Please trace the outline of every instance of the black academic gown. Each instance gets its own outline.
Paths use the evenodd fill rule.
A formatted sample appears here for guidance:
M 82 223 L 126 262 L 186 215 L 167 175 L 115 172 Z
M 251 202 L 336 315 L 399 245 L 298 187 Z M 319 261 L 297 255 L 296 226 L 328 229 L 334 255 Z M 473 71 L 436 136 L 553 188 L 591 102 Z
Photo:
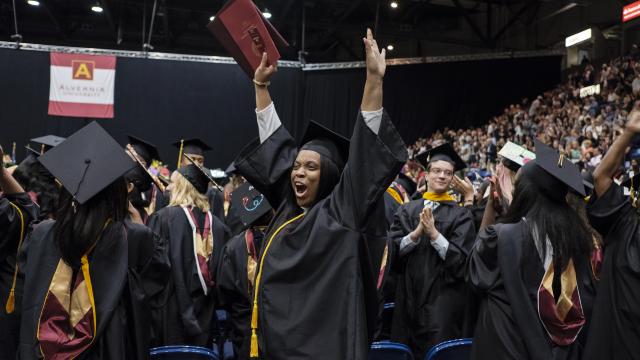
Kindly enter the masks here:
M 220 219 L 225 219 L 224 208 L 224 194 L 219 190 L 212 187 L 209 187 L 206 195 L 209 200 L 210 207 L 212 214 Z
M 234 236 L 244 231 L 246 227 L 243 223 L 235 207 L 231 204 L 229 204 L 228 212 L 225 217 L 225 223 L 229 229 L 231 234 Z
M 5 308 L 12 284 L 16 263 L 17 250 L 21 232 L 25 237 L 29 229 L 29 225 L 33 220 L 38 218 L 38 206 L 33 203 L 27 193 L 0 196 L 0 360 L 15 359 L 15 353 L 18 342 L 19 328 L 19 316 L 20 312 L 16 305 L 13 314 L 7 314 Z M 24 216 L 21 218 L 18 211 L 11 203 L 18 206 Z M 18 305 L 20 299 L 15 299 L 14 304 Z
M 151 317 L 150 308 L 158 298 L 170 275 L 168 255 L 166 247 L 149 229 L 141 225 L 126 222 L 111 224 L 97 244 L 89 257 L 90 273 L 96 307 L 97 331 L 93 344 L 78 357 L 78 359 L 129 359 L 139 360 L 148 358 L 150 321 Z M 42 359 L 36 334 L 42 307 L 53 275 L 61 257 L 54 241 L 53 232 L 54 221 L 49 220 L 37 225 L 26 241 L 21 253 L 21 268 L 25 275 L 23 284 L 21 329 L 18 359 L 23 360 Z
M 468 282 L 478 292 L 480 300 L 479 311 L 473 342 L 472 359 L 527 359 L 538 360 L 581 359 L 583 355 L 595 296 L 595 285 L 592 275 L 589 259 L 574 259 L 578 289 L 586 322 L 574 343 L 568 346 L 558 346 L 551 341 L 541 322 L 537 309 L 537 296 L 545 271 L 528 228 L 523 220 L 515 224 L 500 224 L 488 227 L 480 232 L 469 259 L 468 270 Z M 619 359 L 607 356 L 598 359 Z
M 351 141 L 349 159 L 339 182 L 329 196 L 319 201 L 302 216 L 287 225 L 284 224 L 304 212 L 295 203 L 290 180 L 290 171 L 297 154 L 296 142 L 282 125 L 262 143 L 255 142 L 244 149 L 234 163 L 241 174 L 278 209 L 268 230 L 262 255 L 264 262 L 258 301 L 258 335 L 260 358 L 272 360 L 319 359 L 340 359 L 365 360 L 373 337 L 378 309 L 376 286 L 381 258 L 386 240 L 383 194 L 406 160 L 406 147 L 385 112 L 377 136 L 366 124 L 359 113 Z M 263 251 L 271 242 L 268 252 Z
M 599 198 L 593 194 L 588 207 L 588 213 L 591 224 L 598 232 L 604 235 L 604 255 L 597 298 L 594 308 L 591 330 L 584 359 L 621 359 L 640 359 L 640 235 L 639 220 L 636 209 L 632 207 L 629 200 L 618 185 L 612 184 L 605 194 Z
M 197 265 L 194 254 L 192 228 L 182 208 L 178 206 L 168 206 L 150 216 L 149 226 L 155 233 L 160 235 L 168 244 L 172 271 L 172 275 L 165 285 L 163 300 L 159 303 L 159 307 L 153 310 L 154 333 L 153 338 L 153 346 L 177 345 L 189 345 L 211 347 L 215 328 L 215 288 L 211 286 L 206 295 L 202 287 L 198 273 Z M 212 215 L 213 251 L 208 263 L 211 278 L 215 279 L 215 269 L 221 257 L 223 247 L 228 237 L 228 230 L 221 220 Z M 194 208 L 194 213 L 198 222 L 198 227 L 202 227 L 204 220 L 203 212 Z
M 426 236 L 422 237 L 419 244 L 410 252 L 399 260 L 399 271 L 392 331 L 392 340 L 407 344 L 412 350 L 416 359 L 423 359 L 430 348 L 443 341 L 470 335 L 470 325 L 473 321 L 469 316 L 471 301 L 470 291 L 465 281 L 465 264 L 475 238 L 475 230 L 472 216 L 468 210 L 452 201 L 442 201 L 433 213 L 436 228 L 450 243 L 443 261 Z M 397 245 L 402 239 L 416 228 L 419 222 L 419 215 L 424 207 L 424 199 L 412 201 L 402 206 L 398 211 L 390 231 L 390 236 Z
M 219 301 L 219 305 L 229 313 L 231 327 L 229 337 L 234 346 L 234 351 L 237 360 L 249 359 L 250 341 L 251 332 L 250 327 L 252 299 L 252 283 L 255 278 L 248 278 L 252 275 L 247 272 L 249 257 L 245 232 L 241 232 L 228 241 L 224 248 L 217 275 L 217 282 Z M 247 229 L 253 233 L 253 247 L 258 254 L 263 240 L 259 232 Z

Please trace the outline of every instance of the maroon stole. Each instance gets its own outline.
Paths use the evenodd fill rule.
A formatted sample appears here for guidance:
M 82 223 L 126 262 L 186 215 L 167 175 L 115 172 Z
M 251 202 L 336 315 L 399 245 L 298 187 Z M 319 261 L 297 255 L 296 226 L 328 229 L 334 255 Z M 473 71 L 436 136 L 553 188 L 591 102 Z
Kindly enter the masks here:
M 88 256 L 96 245 L 97 240 L 81 259 L 81 267 L 74 278 L 74 270 L 61 258 L 54 273 L 42 307 L 37 327 L 37 337 L 42 355 L 45 360 L 59 360 L 75 358 L 89 348 L 95 339 L 97 326 L 94 293 L 90 276 Z M 111 220 L 110 219 L 104 224 L 103 231 L 107 227 Z
M 249 294 L 252 294 L 254 285 L 255 277 L 257 266 L 257 253 L 255 247 L 254 240 L 254 236 L 253 232 L 251 228 L 246 230 L 244 235 L 247 252 L 247 274 L 248 286 Z
M 211 212 L 206 212 L 204 227 L 200 232 L 197 226 L 197 222 L 194 214 L 191 208 L 183 207 L 193 231 L 193 240 L 194 254 L 198 268 L 198 273 L 204 293 L 208 294 L 209 289 L 215 284 L 209 270 L 209 261 L 213 252 L 213 238 L 211 230 L 212 217 Z
M 582 306 L 577 283 L 577 278 L 573 260 L 570 260 L 566 268 L 561 275 L 561 292 L 556 303 L 552 286 L 554 274 L 554 267 L 552 261 L 546 271 L 538 291 L 538 311 L 540 319 L 547 333 L 555 344 L 562 346 L 568 346 L 574 342 L 585 323 L 585 318 Z

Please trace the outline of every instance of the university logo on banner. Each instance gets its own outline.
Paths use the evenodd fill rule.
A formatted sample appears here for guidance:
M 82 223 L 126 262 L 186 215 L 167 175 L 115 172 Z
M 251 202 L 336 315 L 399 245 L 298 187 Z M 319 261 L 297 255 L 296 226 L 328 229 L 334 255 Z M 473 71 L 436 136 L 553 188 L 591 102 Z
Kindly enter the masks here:
M 50 57 L 51 64 L 50 75 L 50 94 L 48 115 L 99 118 L 114 118 L 114 91 L 116 56 L 101 56 L 55 53 L 51 52 Z

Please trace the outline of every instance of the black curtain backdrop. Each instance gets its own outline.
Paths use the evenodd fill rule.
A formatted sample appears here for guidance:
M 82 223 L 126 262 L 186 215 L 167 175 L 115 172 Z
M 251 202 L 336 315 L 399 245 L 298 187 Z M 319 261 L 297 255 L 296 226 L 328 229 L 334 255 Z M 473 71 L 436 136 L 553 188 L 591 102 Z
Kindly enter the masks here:
M 98 120 L 120 143 L 126 144 L 126 134 L 130 133 L 149 140 L 158 146 L 164 161 L 174 168 L 178 151 L 169 144 L 180 139 L 197 136 L 208 142 L 215 149 L 207 154 L 207 166 L 214 168 L 227 166 L 246 143 L 258 135 L 254 112 L 255 103 L 252 83 L 237 65 L 126 58 L 117 58 L 115 89 L 115 118 Z M 504 107 L 526 96 L 531 97 L 550 89 L 560 81 L 560 56 L 518 59 L 397 66 L 389 66 L 385 80 L 384 105 L 408 143 L 441 127 L 465 127 L 484 123 Z M 11 151 L 11 142 L 16 141 L 18 161 L 25 155 L 24 147 L 30 138 L 50 134 L 68 136 L 93 119 L 57 117 L 47 115 L 49 88 L 49 52 L 1 49 L 0 54 L 0 142 L 7 153 Z M 360 103 L 365 75 L 365 69 L 309 71 L 305 72 L 295 68 L 280 68 L 270 88 L 281 119 L 294 136 L 301 136 L 308 119 L 314 119 L 345 135 L 350 135 Z

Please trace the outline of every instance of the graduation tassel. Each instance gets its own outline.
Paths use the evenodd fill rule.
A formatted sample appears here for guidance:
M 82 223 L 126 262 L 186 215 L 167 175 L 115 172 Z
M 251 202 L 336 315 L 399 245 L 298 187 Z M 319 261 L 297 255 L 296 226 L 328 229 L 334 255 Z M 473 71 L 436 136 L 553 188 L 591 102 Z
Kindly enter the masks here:
M 45 145 L 43 144 L 42 143 L 40 151 L 40 155 L 43 155 L 45 150 Z
M 16 163 L 16 142 L 13 142 L 12 145 L 12 161 L 15 165 Z
M 251 326 L 252 331 L 250 347 L 250 358 L 258 358 L 259 354 L 258 349 L 257 326 L 258 310 L 257 302 L 254 301 L 252 313 L 252 317 Z
M 12 284 L 8 298 L 5 306 L 5 310 L 7 314 L 13 313 L 15 309 L 15 290 L 18 272 L 18 254 L 20 250 L 24 236 L 25 225 L 24 216 L 20 208 L 16 205 L 11 202 L 8 203 L 17 210 L 21 223 L 20 232 L 20 236 L 17 250 L 16 259 L 16 263 L 13 277 Z
M 177 168 L 178 170 L 181 166 L 181 162 L 183 153 L 184 142 L 184 139 L 181 139 L 180 143 L 179 154 L 177 164 Z

